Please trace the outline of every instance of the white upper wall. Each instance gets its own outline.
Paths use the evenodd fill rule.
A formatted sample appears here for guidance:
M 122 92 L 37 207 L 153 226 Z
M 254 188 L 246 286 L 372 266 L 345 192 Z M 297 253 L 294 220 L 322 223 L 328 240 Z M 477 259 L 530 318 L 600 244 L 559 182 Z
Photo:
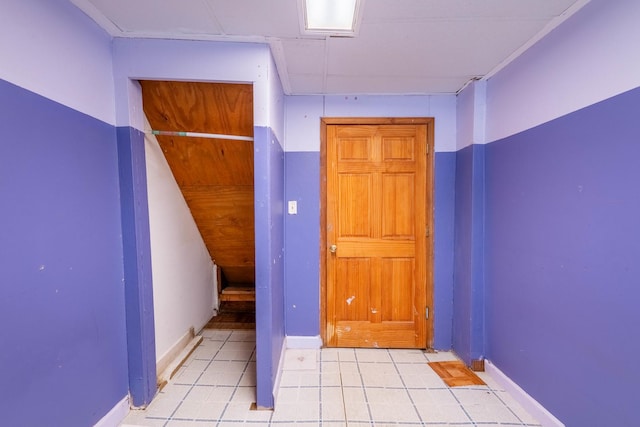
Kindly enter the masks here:
M 269 98 L 270 102 L 269 107 L 269 123 L 281 146 L 284 150 L 284 125 L 285 121 L 284 114 L 284 92 L 273 57 L 270 57 L 270 65 L 268 70 L 269 92 Z
M 593 0 L 504 69 L 488 80 L 486 137 L 489 142 L 509 136 L 624 92 L 640 86 L 640 0 Z
M 474 112 L 475 95 L 474 82 L 466 86 L 457 96 L 457 117 L 456 121 L 457 131 L 457 144 L 456 148 L 459 150 L 469 145 L 473 144 Z
M 110 124 L 115 124 L 115 108 L 111 53 L 111 37 L 68 1 L 58 0 L 1 0 L 0 8 L 0 78 L 21 87 Z
M 213 315 L 213 311 L 217 306 L 217 290 L 214 283 L 213 263 L 189 208 L 173 175 L 156 137 L 152 135 L 145 135 L 145 152 L 147 179 L 154 310 L 156 357 L 157 361 L 161 360 L 188 331 L 192 326 L 197 333 Z
M 471 81 L 457 96 L 457 118 L 456 122 L 457 128 L 457 151 L 472 144 L 482 144 L 486 143 L 485 133 L 486 117 L 486 81 Z
M 289 152 L 320 151 L 320 118 L 325 117 L 435 117 L 435 151 L 456 151 L 456 97 L 452 95 L 418 96 L 321 96 L 285 96 L 285 150 Z

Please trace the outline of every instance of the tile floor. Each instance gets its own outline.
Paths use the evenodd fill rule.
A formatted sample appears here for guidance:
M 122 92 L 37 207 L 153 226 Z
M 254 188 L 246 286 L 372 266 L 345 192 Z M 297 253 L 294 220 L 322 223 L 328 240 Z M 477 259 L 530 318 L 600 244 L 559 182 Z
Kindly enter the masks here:
M 241 331 L 203 330 L 204 340 L 145 411 L 131 411 L 121 426 L 220 427 L 245 425 L 256 426 L 358 426 L 541 426 L 538 422 L 522 409 L 513 398 L 484 373 L 478 374 L 489 385 L 449 388 L 426 363 L 430 361 L 455 360 L 455 355 L 449 352 L 428 353 L 418 350 L 351 349 L 287 350 L 275 411 L 249 410 L 255 399 L 255 331 Z

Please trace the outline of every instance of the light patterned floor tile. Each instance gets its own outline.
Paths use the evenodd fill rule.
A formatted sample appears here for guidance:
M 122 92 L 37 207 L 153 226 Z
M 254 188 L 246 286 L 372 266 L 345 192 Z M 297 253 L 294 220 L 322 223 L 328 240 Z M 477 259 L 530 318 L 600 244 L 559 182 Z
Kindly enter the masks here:
M 505 391 L 494 391 L 497 397 L 508 407 L 510 411 L 514 413 L 516 417 L 520 420 L 526 425 L 537 425 L 540 423 L 518 403 L 515 400 L 512 396 Z
M 237 330 L 232 332 L 228 339 L 230 341 L 243 341 L 250 342 L 254 344 L 255 344 L 256 333 L 252 330 Z
M 411 363 L 427 363 L 427 358 L 422 350 L 390 350 L 389 353 L 393 361 L 398 364 Z
M 201 335 L 205 338 L 211 340 L 224 341 L 229 338 L 230 335 L 231 337 L 232 331 L 214 330 L 209 329 L 205 329 L 199 334 Z
M 154 400 L 145 411 L 147 417 L 162 418 L 169 418 L 175 412 L 178 407 L 182 402 L 181 400 L 176 400 L 164 399 L 160 396 L 154 399 Z
M 214 357 L 214 361 L 240 361 L 245 362 L 250 360 L 253 354 L 253 350 L 220 350 Z
M 320 418 L 319 415 L 319 409 L 318 405 L 302 405 L 298 403 L 279 403 L 273 412 L 272 422 L 298 421 L 307 422 L 318 422 Z
M 372 418 L 377 424 L 386 422 L 389 423 L 403 422 L 408 423 L 416 423 L 420 422 L 420 418 L 416 410 L 412 404 L 389 404 L 378 402 L 370 404 L 370 409 Z
M 478 374 L 489 386 L 448 388 L 428 365 L 428 361 L 458 360 L 453 352 L 426 353 L 420 350 L 334 349 L 312 350 L 287 350 L 285 356 L 276 410 L 251 410 L 252 403 L 256 401 L 255 331 L 203 331 L 204 340 L 146 410 L 132 411 L 121 425 L 155 427 L 268 426 L 272 427 L 301 426 L 345 427 L 424 426 L 437 427 L 499 425 L 540 425 L 515 400 L 486 374 Z
M 180 368 L 173 378 L 172 380 L 174 384 L 187 385 L 194 385 L 203 373 L 203 371 L 190 370 L 183 367 L 184 368 Z
M 220 350 L 229 351 L 251 351 L 255 349 L 255 343 L 251 342 L 243 341 L 226 341 Z
M 338 356 L 338 361 L 343 362 L 356 362 L 356 354 L 354 349 L 344 349 L 342 348 L 337 350 Z
M 372 363 L 388 363 L 393 362 L 387 350 L 375 349 L 356 349 L 356 357 L 358 362 L 361 363 L 371 362 Z
M 323 399 L 321 407 L 321 414 L 323 422 L 328 421 L 345 421 L 346 417 L 344 404 L 342 400 L 333 402 L 327 401 Z
M 168 420 L 162 419 L 145 418 L 138 424 L 131 424 L 137 427 L 139 426 L 148 427 L 164 427 Z
M 318 369 L 317 354 L 318 350 L 309 350 L 293 349 L 286 352 L 284 358 L 283 370 L 314 370 Z

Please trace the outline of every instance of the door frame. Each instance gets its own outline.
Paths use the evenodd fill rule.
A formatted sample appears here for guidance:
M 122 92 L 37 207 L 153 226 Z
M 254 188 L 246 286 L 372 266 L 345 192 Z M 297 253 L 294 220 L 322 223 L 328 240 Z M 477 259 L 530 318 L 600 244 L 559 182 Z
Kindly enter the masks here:
M 319 250 L 320 256 L 319 272 L 320 278 L 320 337 L 326 344 L 327 334 L 327 229 L 327 125 L 368 125 L 423 124 L 427 125 L 427 157 L 426 186 L 427 190 L 426 201 L 427 229 L 429 233 L 426 251 L 426 272 L 427 276 L 426 305 L 429 311 L 429 316 L 427 320 L 427 337 L 426 348 L 433 349 L 434 337 L 434 308 L 433 304 L 434 282 L 434 214 L 435 210 L 434 185 L 434 170 L 435 166 L 434 155 L 434 118 L 422 117 L 396 118 L 392 117 L 321 117 L 320 130 L 320 246 Z
M 143 126 L 136 121 L 117 128 L 118 162 L 120 181 L 120 200 L 122 206 L 137 206 L 121 212 L 121 221 L 137 226 L 136 232 L 123 230 L 122 243 L 131 250 L 124 257 L 124 269 L 131 272 L 132 280 L 125 280 L 125 296 L 129 390 L 134 406 L 147 407 L 157 394 L 157 385 L 153 291 L 153 279 L 151 275 L 151 268 L 148 202 L 146 186 L 147 174 L 145 164 Z M 264 298 L 272 289 L 270 273 L 271 265 L 267 257 L 256 257 L 255 266 L 265 272 L 259 280 L 256 276 L 256 400 L 259 407 L 272 408 L 274 401 L 273 388 L 275 375 L 272 367 L 273 325 L 267 319 L 272 310 L 271 298 Z M 137 112 L 143 111 L 141 89 L 138 80 L 151 80 L 158 79 L 143 72 L 142 77 L 125 76 L 127 107 L 128 117 L 142 120 Z M 254 80 L 254 177 L 258 175 L 255 164 L 266 169 L 270 154 L 270 150 L 255 150 L 255 143 L 269 147 L 274 137 L 266 126 L 255 126 L 255 92 L 256 84 Z M 256 223 L 257 214 L 254 219 L 256 234 L 255 250 L 262 249 L 268 252 L 272 233 L 269 224 Z M 131 175 L 125 179 L 121 178 L 123 173 Z M 219 82 L 219 80 L 201 80 L 207 82 Z M 116 96 L 119 89 L 116 81 Z M 246 79 L 236 83 L 247 83 Z M 260 287 L 265 292 L 257 292 Z

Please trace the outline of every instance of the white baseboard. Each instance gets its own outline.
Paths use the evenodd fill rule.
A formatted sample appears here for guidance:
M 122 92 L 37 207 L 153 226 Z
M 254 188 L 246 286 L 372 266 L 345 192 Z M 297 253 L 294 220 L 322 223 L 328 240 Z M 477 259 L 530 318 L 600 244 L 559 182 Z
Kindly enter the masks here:
M 130 407 L 129 402 L 129 396 L 127 395 L 120 401 L 101 419 L 93 427 L 109 427 L 118 426 L 125 418 L 128 415 Z
M 565 427 L 565 425 L 552 414 L 517 384 L 513 381 L 492 363 L 488 360 L 485 360 L 485 372 L 489 375 L 513 397 L 526 411 L 541 423 L 543 427 Z
M 318 349 L 322 348 L 323 343 L 321 338 L 318 334 L 318 336 L 286 336 L 286 347 L 292 349 Z
M 274 383 L 273 389 L 274 409 L 275 407 L 277 398 L 281 380 L 283 369 L 284 368 L 285 354 L 287 347 L 287 340 L 285 339 L 282 346 L 281 351 L 279 362 Z

